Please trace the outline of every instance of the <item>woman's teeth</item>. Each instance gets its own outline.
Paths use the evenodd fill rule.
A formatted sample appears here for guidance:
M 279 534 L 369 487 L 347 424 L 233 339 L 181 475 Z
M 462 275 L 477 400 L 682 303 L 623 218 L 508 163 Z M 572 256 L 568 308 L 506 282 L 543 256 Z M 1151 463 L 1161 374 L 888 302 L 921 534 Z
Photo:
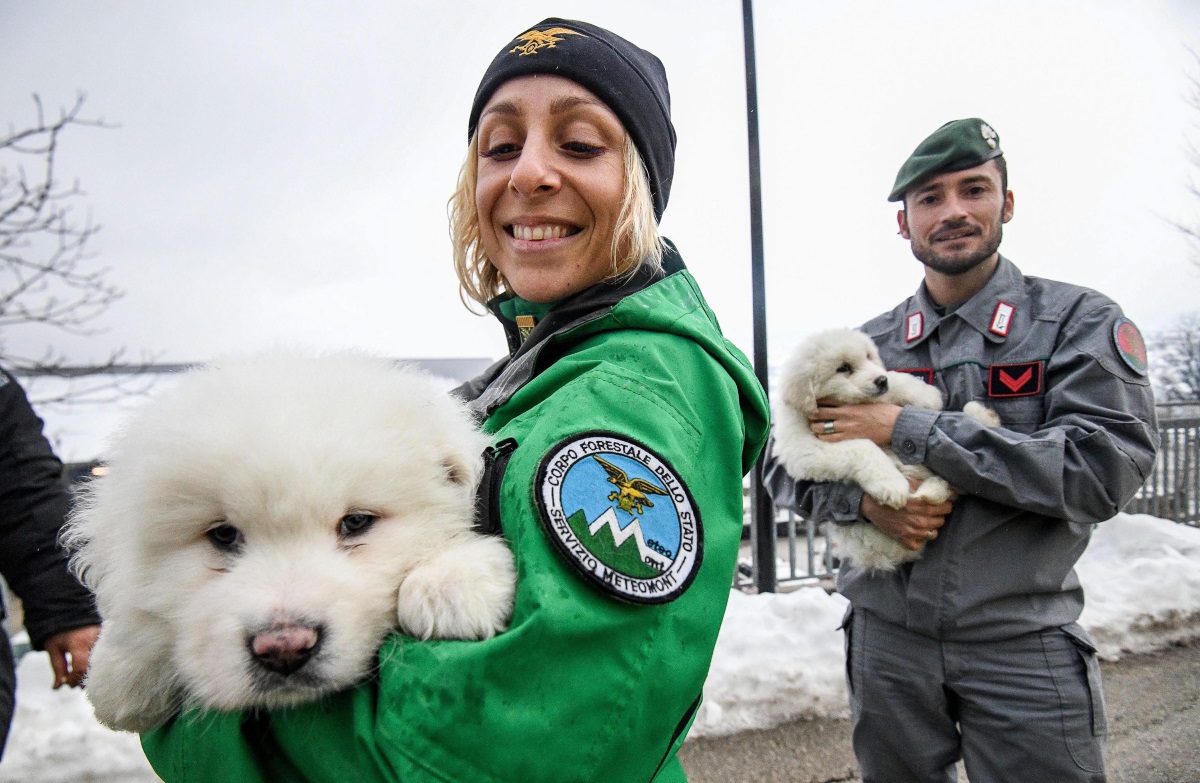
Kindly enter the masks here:
M 512 229 L 513 237 L 519 240 L 534 241 L 549 239 L 564 238 L 572 233 L 569 228 L 559 225 L 529 226 L 513 225 Z

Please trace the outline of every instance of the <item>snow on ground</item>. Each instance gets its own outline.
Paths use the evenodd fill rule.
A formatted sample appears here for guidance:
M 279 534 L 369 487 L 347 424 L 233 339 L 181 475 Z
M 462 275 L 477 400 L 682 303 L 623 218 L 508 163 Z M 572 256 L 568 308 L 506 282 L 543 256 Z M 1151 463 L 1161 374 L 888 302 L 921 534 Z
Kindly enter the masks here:
M 787 594 L 746 595 L 733 591 L 705 691 L 705 700 L 690 736 L 730 734 L 749 728 L 765 728 L 795 719 L 844 716 L 845 709 L 843 636 L 837 630 L 846 605 L 845 599 L 811 587 Z M 1200 637 L 1200 530 L 1147 516 L 1122 514 L 1098 528 L 1077 569 L 1088 599 L 1081 621 L 1099 643 L 1101 654 L 1110 661 L 1126 653 L 1159 649 L 1177 641 Z M 18 669 L 18 705 L 4 758 L 0 765 L 0 783 L 138 783 L 155 780 L 133 735 L 108 731 L 95 722 L 80 690 L 50 690 L 50 666 L 44 653 L 27 653 Z

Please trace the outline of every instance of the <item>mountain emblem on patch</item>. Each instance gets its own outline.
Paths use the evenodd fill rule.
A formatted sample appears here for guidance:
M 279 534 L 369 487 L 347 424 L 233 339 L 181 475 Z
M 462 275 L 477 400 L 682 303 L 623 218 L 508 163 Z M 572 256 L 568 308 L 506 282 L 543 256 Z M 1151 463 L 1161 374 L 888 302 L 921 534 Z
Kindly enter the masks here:
M 561 555 L 592 585 L 620 599 L 639 604 L 656 604 L 674 600 L 688 588 L 702 560 L 702 527 L 691 495 L 674 469 L 665 460 L 645 446 L 622 435 L 604 432 L 592 432 L 571 437 L 551 449 L 540 462 L 536 482 L 536 497 L 543 526 Z

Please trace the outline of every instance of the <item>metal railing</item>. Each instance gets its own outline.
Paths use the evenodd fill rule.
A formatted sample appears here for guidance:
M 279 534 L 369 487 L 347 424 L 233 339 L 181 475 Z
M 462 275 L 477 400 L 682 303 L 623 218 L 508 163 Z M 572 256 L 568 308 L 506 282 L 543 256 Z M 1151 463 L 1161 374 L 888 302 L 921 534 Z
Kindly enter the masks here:
M 1160 407 L 1159 433 L 1160 437 L 1160 448 L 1157 460 L 1146 482 L 1125 509 L 1128 513 L 1143 513 L 1193 526 L 1200 526 L 1200 412 L 1196 411 L 1200 404 L 1177 404 Z
M 1192 526 L 1200 526 L 1200 402 L 1162 405 L 1158 407 L 1160 444 L 1159 453 L 1151 473 L 1144 485 L 1126 507 L 1125 512 L 1147 514 Z M 784 509 L 776 509 L 773 534 L 776 538 L 775 589 L 784 591 L 804 586 L 818 585 L 832 590 L 839 561 L 832 554 L 828 534 L 825 528 Z M 756 544 L 761 531 L 748 523 L 746 533 L 751 545 L 743 547 L 734 584 L 736 588 L 753 592 L 761 585 L 758 564 L 755 560 L 760 549 Z

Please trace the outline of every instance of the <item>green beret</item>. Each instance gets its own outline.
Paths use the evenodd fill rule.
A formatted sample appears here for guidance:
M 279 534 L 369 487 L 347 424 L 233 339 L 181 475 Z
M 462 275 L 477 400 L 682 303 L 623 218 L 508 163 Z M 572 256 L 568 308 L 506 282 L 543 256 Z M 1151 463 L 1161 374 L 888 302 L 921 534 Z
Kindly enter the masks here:
M 900 201 L 911 187 L 937 174 L 959 171 L 975 167 L 1002 155 L 998 135 L 988 123 L 978 118 L 968 118 L 946 123 L 920 143 L 899 170 L 888 201 Z

